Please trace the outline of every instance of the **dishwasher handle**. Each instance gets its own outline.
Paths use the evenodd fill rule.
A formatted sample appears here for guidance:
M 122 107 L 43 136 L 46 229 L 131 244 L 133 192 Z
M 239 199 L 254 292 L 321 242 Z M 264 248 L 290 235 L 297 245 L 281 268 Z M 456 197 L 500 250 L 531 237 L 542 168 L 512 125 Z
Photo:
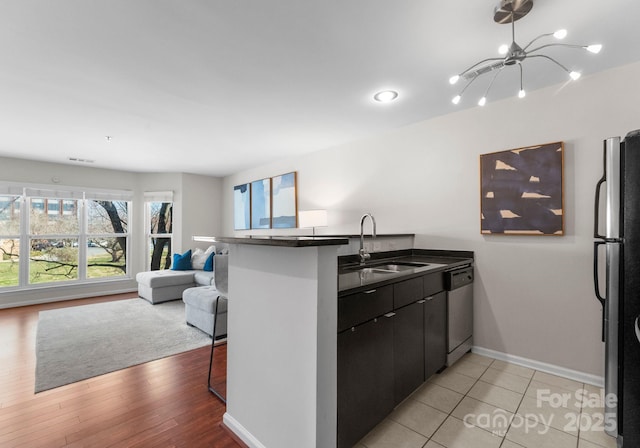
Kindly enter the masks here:
M 473 271 L 473 266 L 463 268 L 445 272 L 445 286 L 446 290 L 451 291 L 473 283 L 474 276 Z

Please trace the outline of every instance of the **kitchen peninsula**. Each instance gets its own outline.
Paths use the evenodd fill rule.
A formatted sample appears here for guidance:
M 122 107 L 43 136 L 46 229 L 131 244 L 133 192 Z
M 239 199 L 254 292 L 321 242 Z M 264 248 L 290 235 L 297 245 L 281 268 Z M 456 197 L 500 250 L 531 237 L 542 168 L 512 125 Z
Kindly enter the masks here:
M 229 244 L 229 283 L 227 365 L 227 407 L 223 423 L 250 447 L 282 448 L 333 447 L 336 442 L 337 398 L 336 370 L 337 282 L 338 247 L 348 244 L 348 238 L 298 237 L 257 237 L 216 239 Z
M 358 256 L 344 254 L 353 237 L 252 237 L 215 239 L 229 244 L 229 286 L 227 364 L 227 407 L 223 423 L 250 447 L 282 448 L 293 447 L 336 448 L 341 402 L 338 392 L 340 349 L 339 333 L 346 319 L 353 318 L 355 326 L 361 324 L 361 313 L 376 313 L 376 309 L 368 309 L 376 303 L 372 288 L 379 287 L 392 292 L 393 311 L 402 314 L 415 295 L 420 309 L 425 301 L 420 299 L 443 290 L 443 271 L 473 265 L 473 253 L 404 249 L 373 253 L 368 264 L 357 263 Z M 346 306 L 355 302 L 348 297 L 368 296 L 371 300 L 352 310 Z M 420 372 L 418 383 L 423 381 L 421 366 L 430 360 L 423 357 L 417 363 Z M 445 307 L 438 320 L 444 332 Z M 404 293 L 409 291 L 406 303 L 400 303 Z M 343 387 L 350 382 L 342 378 Z M 420 317 L 420 335 L 423 321 Z M 402 238 L 409 235 L 393 235 Z

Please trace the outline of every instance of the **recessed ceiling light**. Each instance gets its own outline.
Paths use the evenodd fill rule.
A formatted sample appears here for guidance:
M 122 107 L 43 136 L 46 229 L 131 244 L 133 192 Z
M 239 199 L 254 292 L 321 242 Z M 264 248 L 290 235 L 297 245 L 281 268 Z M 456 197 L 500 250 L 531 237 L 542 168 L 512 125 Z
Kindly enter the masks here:
M 384 90 L 386 91 L 381 91 L 376 93 L 373 97 L 375 101 L 382 102 L 389 102 L 394 100 L 398 97 L 398 93 L 397 91 L 389 90 Z

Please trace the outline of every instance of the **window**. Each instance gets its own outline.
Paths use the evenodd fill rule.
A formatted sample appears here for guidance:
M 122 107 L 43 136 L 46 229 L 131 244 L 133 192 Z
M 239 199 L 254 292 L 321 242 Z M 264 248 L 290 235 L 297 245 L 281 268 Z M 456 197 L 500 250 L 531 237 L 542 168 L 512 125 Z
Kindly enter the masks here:
M 19 286 L 20 264 L 20 213 L 21 197 L 16 195 L 8 195 L 4 196 L 0 196 L 0 288 L 6 287 Z
M 145 194 L 147 245 L 147 259 L 146 268 L 149 270 L 169 269 L 171 265 L 171 258 L 172 236 L 173 196 L 172 192 L 146 192 Z
M 29 284 L 35 284 L 74 280 L 78 279 L 79 254 L 78 243 L 80 232 L 80 218 L 78 213 L 62 216 L 61 213 L 63 199 L 44 197 L 27 197 L 29 208 L 29 231 L 28 235 L 29 247 Z M 69 197 L 74 194 L 68 193 Z
M 121 276 L 127 273 L 126 257 L 127 253 L 128 217 L 129 203 L 125 201 L 101 200 L 87 200 L 87 278 L 99 278 Z
M 33 285 L 69 283 L 122 277 L 128 274 L 127 257 L 129 234 L 129 213 L 131 205 L 129 192 L 97 192 L 44 190 L 0 184 L 0 291 L 6 287 L 22 288 Z

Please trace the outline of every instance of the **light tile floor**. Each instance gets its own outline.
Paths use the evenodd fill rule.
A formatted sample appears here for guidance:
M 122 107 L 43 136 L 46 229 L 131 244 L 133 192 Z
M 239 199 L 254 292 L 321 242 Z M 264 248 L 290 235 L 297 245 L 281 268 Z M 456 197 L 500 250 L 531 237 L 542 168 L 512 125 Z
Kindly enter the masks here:
M 451 367 L 427 381 L 357 444 L 355 448 L 616 448 L 616 441 L 604 432 L 604 414 L 601 388 L 524 367 L 469 353 Z

